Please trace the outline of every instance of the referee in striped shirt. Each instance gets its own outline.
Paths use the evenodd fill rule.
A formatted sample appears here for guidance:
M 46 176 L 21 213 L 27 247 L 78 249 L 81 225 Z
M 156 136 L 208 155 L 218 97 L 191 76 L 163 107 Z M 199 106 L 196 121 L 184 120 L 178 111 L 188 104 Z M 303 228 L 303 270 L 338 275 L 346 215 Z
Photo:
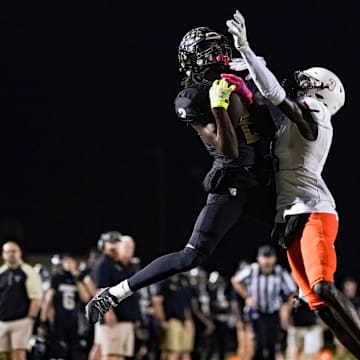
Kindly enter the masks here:
M 231 282 L 236 292 L 245 300 L 244 315 L 246 314 L 253 327 L 255 343 L 255 360 L 265 359 L 274 360 L 278 341 L 280 333 L 280 311 L 281 305 L 297 292 L 297 288 L 293 279 L 289 272 L 278 263 L 275 249 L 271 246 L 266 244 L 258 248 L 257 257 L 257 261 L 248 265 L 232 277 Z

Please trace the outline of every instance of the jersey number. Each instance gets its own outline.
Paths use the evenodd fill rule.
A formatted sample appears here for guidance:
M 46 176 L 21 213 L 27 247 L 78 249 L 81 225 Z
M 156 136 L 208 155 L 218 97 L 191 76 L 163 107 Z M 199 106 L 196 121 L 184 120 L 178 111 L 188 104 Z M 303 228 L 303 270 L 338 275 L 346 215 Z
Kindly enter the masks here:
M 75 297 L 75 293 L 71 291 L 64 291 L 63 294 L 62 298 L 63 308 L 66 310 L 74 310 L 76 305 Z

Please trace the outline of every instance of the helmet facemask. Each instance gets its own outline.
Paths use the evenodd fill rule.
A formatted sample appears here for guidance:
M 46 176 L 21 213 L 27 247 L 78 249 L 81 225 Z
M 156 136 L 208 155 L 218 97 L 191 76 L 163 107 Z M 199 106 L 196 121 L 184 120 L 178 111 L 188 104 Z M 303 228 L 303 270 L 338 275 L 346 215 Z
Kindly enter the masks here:
M 294 74 L 295 80 L 299 88 L 300 89 L 305 92 L 311 89 L 324 89 L 329 88 L 329 86 L 321 81 L 303 71 L 296 71 Z
M 196 64 L 199 68 L 211 65 L 219 65 L 228 66 L 231 60 L 231 56 L 232 54 L 230 46 L 227 44 L 222 44 L 217 41 L 212 40 L 210 41 L 204 41 L 198 44 L 198 49 L 196 57 Z
M 345 99 L 345 94 L 343 86 L 339 78 L 334 73 L 324 68 L 315 67 L 302 71 L 296 71 L 294 75 L 298 90 L 307 95 L 315 98 L 326 106 L 332 116 L 344 105 Z

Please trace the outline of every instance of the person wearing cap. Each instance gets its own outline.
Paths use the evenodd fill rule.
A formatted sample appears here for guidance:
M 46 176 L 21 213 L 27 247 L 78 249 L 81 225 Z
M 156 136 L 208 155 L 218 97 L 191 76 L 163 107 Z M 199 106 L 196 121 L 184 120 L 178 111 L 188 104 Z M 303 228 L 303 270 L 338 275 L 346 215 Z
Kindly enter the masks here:
M 84 282 L 92 296 L 95 296 L 98 290 L 98 284 L 102 282 L 108 282 L 112 270 L 116 264 L 118 257 L 118 249 L 122 236 L 121 232 L 115 231 L 109 231 L 101 234 L 97 242 L 97 249 L 100 253 L 96 260 L 89 270 L 87 275 L 84 278 Z M 99 360 L 101 357 L 101 348 L 100 344 L 105 340 L 100 338 L 100 324 L 95 324 L 93 336 L 93 344 L 89 352 L 89 360 Z M 104 274 L 101 274 L 102 269 L 104 269 Z
M 281 333 L 280 318 L 280 312 L 282 305 L 296 293 L 297 289 L 296 285 L 290 273 L 284 267 L 277 263 L 277 254 L 275 248 L 267 244 L 258 247 L 256 262 L 251 263 L 235 274 L 231 279 L 231 283 L 235 290 L 245 301 L 244 312 L 251 323 L 253 329 L 255 342 L 255 360 L 266 359 L 274 360 L 278 349 L 279 337 Z
M 115 357 L 119 359 L 127 357 L 133 357 L 135 348 L 135 322 L 141 319 L 140 307 L 138 295 L 128 299 L 115 308 L 106 313 L 102 321 L 95 327 L 95 349 L 91 350 L 92 355 L 97 352 L 93 350 L 100 351 L 102 359 L 112 359 Z M 98 244 L 98 249 L 103 252 L 90 274 L 91 279 L 95 285 L 96 289 L 112 286 L 116 284 L 134 273 L 131 263 L 135 249 L 135 241 L 131 236 L 122 234 L 116 231 L 109 231 L 101 235 Z

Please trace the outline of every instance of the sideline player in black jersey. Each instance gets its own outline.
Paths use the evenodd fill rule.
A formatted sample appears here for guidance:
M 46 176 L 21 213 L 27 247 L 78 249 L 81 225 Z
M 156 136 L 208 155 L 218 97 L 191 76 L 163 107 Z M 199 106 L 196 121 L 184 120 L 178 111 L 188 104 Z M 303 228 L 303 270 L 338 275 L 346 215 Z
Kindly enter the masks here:
M 184 87 L 175 98 L 175 110 L 180 120 L 192 127 L 199 135 L 213 160 L 213 165 L 203 181 L 204 188 L 208 195 L 206 203 L 198 216 L 191 235 L 184 249 L 159 257 L 134 275 L 115 286 L 103 289 L 89 301 L 86 307 L 88 320 L 92 323 L 96 322 L 112 307 L 139 289 L 162 280 L 175 274 L 187 271 L 203 263 L 229 231 L 237 224 L 241 216 L 255 208 L 264 212 L 259 217 L 264 217 L 266 210 L 271 210 L 268 219 L 272 223 L 274 206 L 274 202 L 264 195 L 256 199 L 256 204 L 251 207 L 251 193 L 266 193 L 262 189 L 268 180 L 269 166 L 265 169 L 266 157 L 270 153 L 262 150 L 270 147 L 263 143 L 263 139 L 256 128 L 256 124 L 252 119 L 260 116 L 262 120 L 266 116 L 269 123 L 275 123 L 266 105 L 255 106 L 251 92 L 244 83 L 239 83 L 235 86 L 230 86 L 224 73 L 230 73 L 231 49 L 227 37 L 207 27 L 197 27 L 187 32 L 180 42 L 178 56 L 181 69 L 185 76 L 182 84 Z
M 85 303 L 89 300 L 90 296 L 84 284 L 81 282 L 79 277 L 80 273 L 78 269 L 76 259 L 71 255 L 63 255 L 61 259 L 61 270 L 52 277 L 50 286 L 45 295 L 44 303 L 41 312 L 41 325 L 51 320 L 50 334 L 50 354 L 52 358 L 71 360 L 79 360 L 81 357 L 80 340 L 78 330 L 78 324 L 81 302 Z M 51 315 L 52 309 L 54 313 L 52 320 L 50 313 Z

